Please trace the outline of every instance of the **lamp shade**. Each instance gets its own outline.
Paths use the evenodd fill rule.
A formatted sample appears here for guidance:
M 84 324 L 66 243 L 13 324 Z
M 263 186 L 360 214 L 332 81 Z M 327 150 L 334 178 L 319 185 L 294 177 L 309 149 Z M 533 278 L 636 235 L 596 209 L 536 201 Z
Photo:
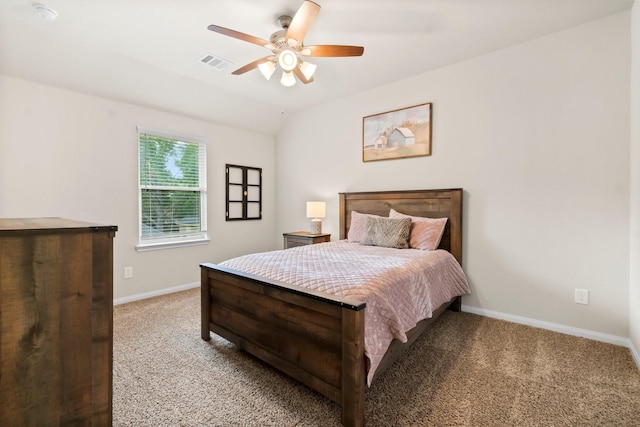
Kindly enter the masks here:
M 309 201 L 306 205 L 306 214 L 307 218 L 324 218 L 326 215 L 326 203 L 319 201 Z
M 259 63 L 258 67 L 260 71 L 265 78 L 265 79 L 269 80 L 272 75 L 275 71 L 276 68 L 274 63 L 270 61 Z
M 292 72 L 288 71 L 283 71 L 281 79 L 281 83 L 283 86 L 290 87 L 296 84 L 296 80 Z
M 300 66 L 300 69 L 303 74 L 307 80 L 311 79 L 317 67 L 315 64 L 312 64 L 308 62 L 302 62 Z

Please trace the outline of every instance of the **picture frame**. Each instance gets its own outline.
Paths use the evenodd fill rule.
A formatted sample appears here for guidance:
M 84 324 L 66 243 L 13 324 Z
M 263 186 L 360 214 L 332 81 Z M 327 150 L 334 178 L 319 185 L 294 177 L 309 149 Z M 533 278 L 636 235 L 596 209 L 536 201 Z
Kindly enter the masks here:
M 362 156 L 363 162 L 405 158 L 431 155 L 432 115 L 432 103 L 421 104 L 363 117 Z

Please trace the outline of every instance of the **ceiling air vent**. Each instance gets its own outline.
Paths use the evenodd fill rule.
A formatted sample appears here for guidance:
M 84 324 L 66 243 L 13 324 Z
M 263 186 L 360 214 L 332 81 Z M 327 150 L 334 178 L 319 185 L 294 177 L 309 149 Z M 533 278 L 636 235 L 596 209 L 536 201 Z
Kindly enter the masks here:
M 200 59 L 200 63 L 201 62 L 214 68 L 219 71 L 223 71 L 227 69 L 232 63 L 224 59 L 208 53 Z

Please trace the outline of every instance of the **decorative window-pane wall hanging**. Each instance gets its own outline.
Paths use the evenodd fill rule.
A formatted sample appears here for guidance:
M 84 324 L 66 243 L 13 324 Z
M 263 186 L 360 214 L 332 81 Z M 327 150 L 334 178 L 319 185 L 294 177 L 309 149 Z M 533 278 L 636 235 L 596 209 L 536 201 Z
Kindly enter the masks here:
M 243 220 L 262 219 L 262 169 L 258 168 L 226 164 L 226 221 Z

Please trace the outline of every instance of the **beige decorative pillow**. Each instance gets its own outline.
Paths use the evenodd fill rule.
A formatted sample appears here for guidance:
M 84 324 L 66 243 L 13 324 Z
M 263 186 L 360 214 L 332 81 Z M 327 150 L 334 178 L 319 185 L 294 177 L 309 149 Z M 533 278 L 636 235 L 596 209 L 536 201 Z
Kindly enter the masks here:
M 378 246 L 402 249 L 407 249 L 409 246 L 408 242 L 411 225 L 411 218 L 395 219 L 380 217 L 369 217 L 366 221 L 364 232 L 360 240 L 360 245 Z
M 409 242 L 411 248 L 426 250 L 433 250 L 437 249 L 445 229 L 447 218 L 431 218 L 406 215 L 391 209 L 389 214 L 389 218 L 408 218 L 412 220 Z
M 366 221 L 368 217 L 381 217 L 377 215 L 368 214 L 364 214 L 356 211 L 351 211 L 351 219 L 350 226 L 348 232 L 347 238 L 349 242 L 358 243 L 360 240 L 364 232 Z

